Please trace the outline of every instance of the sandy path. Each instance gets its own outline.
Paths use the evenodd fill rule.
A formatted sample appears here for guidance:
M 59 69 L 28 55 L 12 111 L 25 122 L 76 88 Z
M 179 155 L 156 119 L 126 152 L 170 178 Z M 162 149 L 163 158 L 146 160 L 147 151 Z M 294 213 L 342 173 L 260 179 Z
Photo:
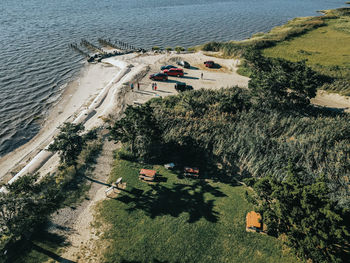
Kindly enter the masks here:
M 66 243 L 70 244 L 61 256 L 62 258 L 76 262 L 99 262 L 99 250 L 95 248 L 95 241 L 99 238 L 90 224 L 93 223 L 94 215 L 94 209 L 95 205 L 105 198 L 105 190 L 108 186 L 105 185 L 112 168 L 113 160 L 113 152 L 117 149 L 117 145 L 112 142 L 105 140 L 102 152 L 97 160 L 97 164 L 92 174 L 91 178 L 94 182 L 91 182 L 91 187 L 84 201 L 73 209 L 70 206 L 59 210 L 58 213 L 53 215 L 52 220 L 52 225 L 49 229 L 50 232 L 56 233 L 67 237 Z
M 342 96 L 338 94 L 334 93 L 329 93 L 325 91 L 321 90 L 317 92 L 317 96 L 313 99 L 311 101 L 314 105 L 324 106 L 337 109 L 341 109 L 345 111 L 346 112 L 350 112 L 350 97 Z

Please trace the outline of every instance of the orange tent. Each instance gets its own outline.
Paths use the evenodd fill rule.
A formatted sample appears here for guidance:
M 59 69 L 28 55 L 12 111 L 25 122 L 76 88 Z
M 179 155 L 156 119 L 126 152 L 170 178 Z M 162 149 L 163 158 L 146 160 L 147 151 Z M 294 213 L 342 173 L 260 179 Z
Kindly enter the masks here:
M 246 228 L 249 229 L 261 229 L 262 227 L 261 218 L 262 220 L 262 218 L 260 214 L 253 211 L 252 211 L 248 213 L 246 217 Z

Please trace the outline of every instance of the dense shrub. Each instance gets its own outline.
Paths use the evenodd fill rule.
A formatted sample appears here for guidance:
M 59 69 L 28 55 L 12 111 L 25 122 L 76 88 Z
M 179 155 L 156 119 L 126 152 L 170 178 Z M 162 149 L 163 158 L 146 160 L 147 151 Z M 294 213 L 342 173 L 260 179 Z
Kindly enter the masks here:
M 237 172 L 255 177 L 263 177 L 270 174 L 280 177 L 288 160 L 304 167 L 310 176 L 324 173 L 329 179 L 333 197 L 338 199 L 342 205 L 349 205 L 347 182 L 349 178 L 350 169 L 349 165 L 350 139 L 349 115 L 325 111 L 311 107 L 302 108 L 298 110 L 284 109 L 272 109 L 265 107 L 252 106 L 249 92 L 236 88 L 216 90 L 199 90 L 183 93 L 179 95 L 150 101 L 145 107 L 146 111 L 138 110 L 134 126 L 144 126 L 144 120 L 148 120 L 150 131 L 140 132 L 140 135 L 154 134 L 146 141 L 158 146 L 156 150 L 143 144 L 138 145 L 134 152 L 139 159 L 147 162 L 148 158 L 171 161 L 175 159 L 181 161 L 196 160 L 200 166 L 220 162 L 228 175 L 237 176 Z M 130 145 L 133 142 L 125 138 L 124 142 Z M 142 120 L 138 125 L 137 119 Z M 151 130 L 156 127 L 157 132 Z M 151 122 L 146 118 L 152 118 Z M 147 117 L 143 116 L 147 112 Z

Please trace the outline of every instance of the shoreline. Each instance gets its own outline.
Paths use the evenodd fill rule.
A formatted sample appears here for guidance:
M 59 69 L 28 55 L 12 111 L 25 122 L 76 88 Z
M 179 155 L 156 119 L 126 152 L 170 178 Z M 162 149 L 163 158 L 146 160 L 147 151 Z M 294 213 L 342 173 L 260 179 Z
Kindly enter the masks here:
M 75 114 L 83 109 L 89 101 L 91 101 L 112 77 L 119 72 L 119 69 L 105 64 L 86 64 L 82 68 L 80 72 L 75 79 L 68 83 L 66 87 L 60 96 L 59 101 L 50 108 L 45 118 L 41 124 L 39 132 L 29 141 L 0 158 L 0 183 L 4 183 L 13 177 L 11 176 L 17 172 L 39 152 L 41 148 L 43 148 L 57 132 L 57 127 L 66 121 L 71 121 Z

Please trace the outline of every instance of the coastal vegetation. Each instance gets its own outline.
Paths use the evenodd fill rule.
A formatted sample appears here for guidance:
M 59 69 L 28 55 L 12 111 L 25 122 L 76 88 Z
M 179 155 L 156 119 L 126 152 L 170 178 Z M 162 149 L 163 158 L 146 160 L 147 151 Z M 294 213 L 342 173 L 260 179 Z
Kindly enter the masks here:
M 287 235 L 287 245 L 294 249 L 299 258 L 311 259 L 315 262 L 340 262 L 345 261 L 346 256 L 344 251 L 348 251 L 349 247 L 347 240 L 349 236 L 348 230 L 346 225 L 349 218 L 345 218 L 346 211 L 336 205 L 338 204 L 329 198 L 330 190 L 327 186 L 329 180 L 322 175 L 317 178 L 312 178 L 301 169 L 297 169 L 290 163 L 286 170 L 284 180 L 281 181 L 272 176 L 267 176 L 254 183 L 255 196 L 248 198 L 258 205 L 258 209 L 264 216 L 264 223 L 267 227 L 267 231 L 269 235 L 276 236 Z
M 256 207 L 261 211 L 270 228 L 269 233 L 279 237 L 302 259 L 318 262 L 340 262 L 348 256 L 349 223 L 345 220 L 349 215 L 349 171 L 350 133 L 349 126 L 350 116 L 344 113 L 310 106 L 310 99 L 315 96 L 317 87 L 321 86 L 327 79 L 311 69 L 303 62 L 292 62 L 284 60 L 264 57 L 254 49 L 245 55 L 252 71 L 248 91 L 237 87 L 217 90 L 196 90 L 160 99 L 154 99 L 139 107 L 129 107 L 125 112 L 125 116 L 110 127 L 111 138 L 117 141 L 121 141 L 130 153 L 122 155 L 123 159 L 142 162 L 146 165 L 174 162 L 180 167 L 187 166 L 195 166 L 200 168 L 202 178 L 230 185 L 238 181 L 250 182 L 258 197 L 254 198 Z M 145 200 L 159 198 L 146 196 L 140 199 L 135 193 L 134 197 L 121 197 L 130 207 L 123 207 L 127 211 L 147 210 L 152 212 L 152 204 Z M 157 189 L 163 190 L 161 184 L 154 187 L 153 193 L 157 196 Z M 182 198 L 173 199 L 174 205 Z M 173 196 L 170 195 L 161 199 L 166 200 Z M 231 207 L 237 205 L 232 199 Z M 314 225 L 308 220 L 312 217 Z
M 95 132 L 88 133 L 85 135 L 80 134 L 85 128 L 81 125 L 66 123 L 61 127 L 59 135 L 55 139 L 52 150 L 60 151 L 61 163 L 56 173 L 47 175 L 40 178 L 38 174 L 29 174 L 20 178 L 10 185 L 6 185 L 7 193 L 0 193 L 0 232 L 1 236 L 0 243 L 0 262 L 24 262 L 29 263 L 46 262 L 55 253 L 64 242 L 64 238 L 46 231 L 46 224 L 48 223 L 50 215 L 59 208 L 79 202 L 89 187 L 85 180 L 86 176 L 90 173 L 95 163 L 95 160 L 102 148 L 102 144 L 95 136 Z M 74 154 L 67 158 L 67 153 Z M 17 253 L 19 249 L 22 253 Z
M 334 92 L 338 92 L 344 95 L 350 95 L 349 83 L 350 79 L 350 65 L 348 59 L 350 56 L 350 48 L 348 44 L 350 40 L 350 8 L 341 8 L 337 9 L 324 11 L 324 16 L 296 18 L 281 26 L 276 27 L 267 33 L 258 33 L 254 35 L 249 39 L 242 41 L 218 42 L 210 42 L 198 47 L 205 51 L 216 51 L 220 52 L 226 57 L 240 57 L 249 49 L 253 48 L 262 51 L 264 56 L 275 58 L 282 58 L 293 62 L 302 61 L 306 61 L 306 64 L 314 70 L 323 75 L 333 79 L 332 85 L 325 85 L 320 88 Z M 249 76 L 251 72 L 244 60 L 238 73 Z

